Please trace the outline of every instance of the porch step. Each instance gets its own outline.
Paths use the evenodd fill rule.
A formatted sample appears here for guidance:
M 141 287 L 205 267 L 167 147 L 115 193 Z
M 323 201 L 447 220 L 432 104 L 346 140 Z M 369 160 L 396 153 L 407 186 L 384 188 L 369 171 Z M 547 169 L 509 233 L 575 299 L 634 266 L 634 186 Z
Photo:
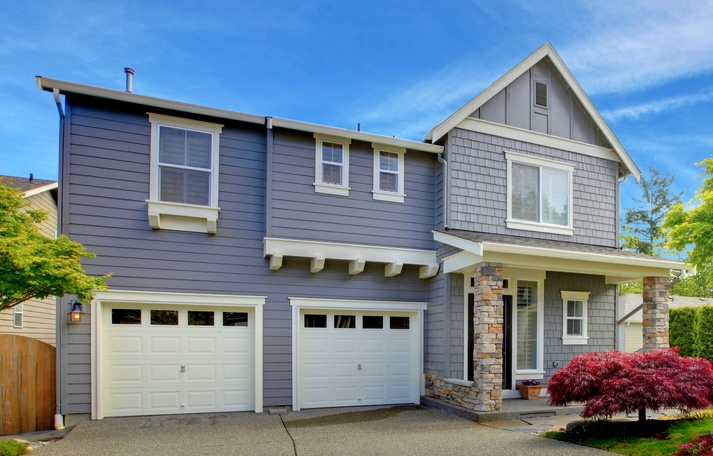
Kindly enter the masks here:
M 579 415 L 585 407 L 582 405 L 575 405 L 564 407 L 557 407 L 549 406 L 546 402 L 547 398 L 542 398 L 531 401 L 519 399 L 507 399 L 503 401 L 503 410 L 494 412 L 480 412 L 462 407 L 434 398 L 421 396 L 421 405 L 449 414 L 473 421 L 478 422 L 488 422 L 509 420 L 528 419 L 564 415 Z

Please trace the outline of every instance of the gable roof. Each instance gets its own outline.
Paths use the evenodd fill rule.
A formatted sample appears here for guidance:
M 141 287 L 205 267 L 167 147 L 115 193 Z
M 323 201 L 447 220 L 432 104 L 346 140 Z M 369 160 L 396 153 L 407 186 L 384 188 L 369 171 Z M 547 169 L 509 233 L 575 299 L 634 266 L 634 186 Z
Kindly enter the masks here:
M 548 58 L 568 87 L 604 137 L 612 146 L 614 152 L 621 162 L 627 175 L 633 175 L 638 182 L 641 172 L 590 100 L 550 43 L 546 43 L 520 63 L 438 125 L 434 125 L 425 136 L 424 140 L 435 143 L 488 101 L 543 59 Z
M 20 190 L 24 193 L 24 197 L 27 197 L 47 191 L 57 189 L 58 185 L 57 181 L 40 179 L 36 179 L 31 176 L 28 178 L 0 175 L 0 179 L 2 179 L 3 183 L 7 185 Z

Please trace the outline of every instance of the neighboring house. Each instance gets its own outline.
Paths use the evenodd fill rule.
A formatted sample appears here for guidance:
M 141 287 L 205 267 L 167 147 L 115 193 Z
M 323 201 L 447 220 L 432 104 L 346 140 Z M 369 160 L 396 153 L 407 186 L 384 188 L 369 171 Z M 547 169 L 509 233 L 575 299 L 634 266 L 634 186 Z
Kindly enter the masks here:
M 11 334 L 34 338 L 51 345 L 55 346 L 56 318 L 56 310 L 57 298 L 49 297 L 42 300 L 31 299 L 4 311 L 0 312 L 0 334 Z M 24 199 L 28 203 L 30 209 L 41 209 L 47 213 L 47 218 L 39 227 L 43 235 L 52 238 L 57 236 L 57 194 L 58 185 L 56 181 L 36 179 L 31 174 L 29 179 L 10 176 L 0 176 L 3 184 L 17 188 L 23 192 Z
M 643 346 L 643 330 L 642 326 L 643 316 L 643 294 L 627 294 L 618 297 L 617 313 L 618 335 L 618 344 L 617 349 L 623 352 L 633 352 L 642 350 Z M 688 307 L 697 307 L 707 305 L 713 305 L 713 298 L 689 297 L 673 295 L 669 299 L 669 309 Z
M 108 291 L 98 293 L 82 323 L 68 323 L 66 312 L 60 312 L 60 413 L 112 416 L 250 410 L 276 406 L 300 408 L 417 403 L 424 394 L 478 410 L 499 410 L 503 397 L 514 397 L 518 379 L 546 379 L 580 352 L 616 348 L 616 283 L 644 279 L 645 288 L 666 295 L 670 269 L 683 269 L 683 264 L 618 250 L 619 183 L 627 176 L 639 177 L 639 170 L 548 43 L 431 131 L 419 142 L 285 119 L 252 115 L 38 77 L 38 87 L 64 96 L 60 149 L 61 231 L 98 254 L 84 263 L 89 274 L 111 274 Z M 665 345 L 665 327 L 654 327 L 649 344 Z M 648 303 L 649 310 L 665 311 L 665 300 Z

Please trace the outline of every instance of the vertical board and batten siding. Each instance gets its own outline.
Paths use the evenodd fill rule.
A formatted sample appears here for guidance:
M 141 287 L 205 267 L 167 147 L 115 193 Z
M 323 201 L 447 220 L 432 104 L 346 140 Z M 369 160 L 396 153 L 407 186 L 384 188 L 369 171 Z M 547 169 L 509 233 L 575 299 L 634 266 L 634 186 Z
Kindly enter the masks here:
M 312 134 L 275 128 L 274 141 L 272 184 L 272 235 L 276 237 L 343 243 L 378 245 L 402 248 L 433 249 L 432 229 L 434 225 L 434 205 L 436 154 L 408 150 L 405 154 L 405 198 L 403 203 L 374 200 L 372 196 L 374 156 L 371 143 L 353 140 L 349 147 L 349 196 L 340 196 L 315 192 L 315 140 Z
M 611 247 L 618 246 L 617 217 L 617 207 L 618 163 L 608 160 L 552 148 L 455 128 L 449 137 L 451 212 L 451 228 L 463 230 L 553 240 Z M 567 236 L 506 228 L 507 210 L 507 170 L 505 151 L 515 152 L 574 165 L 572 201 L 574 236 Z
M 427 281 L 418 280 L 418 267 L 405 265 L 401 276 L 384 278 L 383 264 L 367 264 L 364 272 L 356 276 L 348 275 L 348 262 L 329 262 L 320 274 L 309 273 L 309 260 L 286 258 L 280 271 L 269 271 L 269 261 L 263 258 L 262 242 L 265 234 L 265 176 L 266 132 L 264 127 L 214 119 L 197 118 L 224 124 L 220 142 L 220 212 L 217 235 L 151 229 L 148 224 L 146 201 L 149 195 L 150 128 L 145 107 L 125 105 L 98 104 L 82 97 L 68 97 L 67 107 L 70 136 L 69 173 L 63 186 L 69 186 L 69 206 L 64 208 L 66 233 L 98 255 L 84 263 L 88 272 L 95 275 L 113 273 L 108 282 L 110 289 L 241 295 L 268 295 L 264 311 L 264 366 L 264 406 L 291 405 L 291 310 L 288 297 L 410 301 L 423 301 L 427 294 Z M 62 413 L 88 413 L 90 406 L 90 345 L 88 324 L 68 325 L 67 407 Z

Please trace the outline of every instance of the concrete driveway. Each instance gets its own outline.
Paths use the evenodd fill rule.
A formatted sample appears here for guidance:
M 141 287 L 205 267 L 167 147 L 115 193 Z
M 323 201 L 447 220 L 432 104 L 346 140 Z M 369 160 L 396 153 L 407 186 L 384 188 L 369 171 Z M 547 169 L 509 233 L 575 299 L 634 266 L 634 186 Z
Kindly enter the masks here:
M 100 421 L 85 421 L 76 426 L 64 439 L 33 451 L 33 455 L 170 455 L 174 456 L 203 454 L 292 456 L 323 455 L 487 455 L 520 454 L 535 455 L 605 455 L 610 453 L 510 431 L 493 428 L 417 406 L 310 410 L 279 415 L 245 413 L 229 413 L 120 418 L 107 418 Z

